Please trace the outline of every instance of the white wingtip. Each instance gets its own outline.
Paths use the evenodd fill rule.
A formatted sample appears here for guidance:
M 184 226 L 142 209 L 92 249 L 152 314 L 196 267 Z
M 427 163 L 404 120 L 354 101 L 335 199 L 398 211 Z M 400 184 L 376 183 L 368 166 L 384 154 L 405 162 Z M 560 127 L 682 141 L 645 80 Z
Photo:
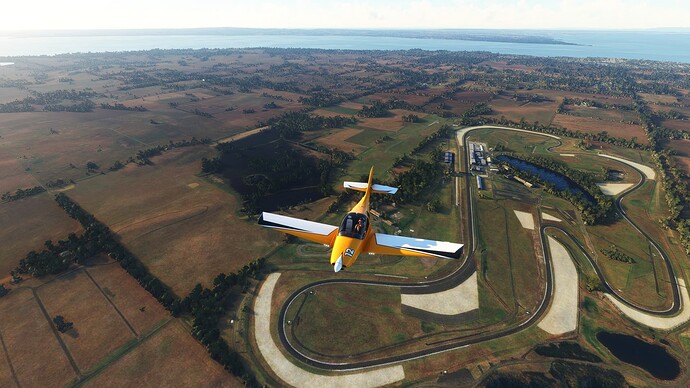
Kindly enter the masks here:
M 336 262 L 334 266 L 334 270 L 336 273 L 340 271 L 341 270 L 343 266 L 342 255 L 341 255 Z

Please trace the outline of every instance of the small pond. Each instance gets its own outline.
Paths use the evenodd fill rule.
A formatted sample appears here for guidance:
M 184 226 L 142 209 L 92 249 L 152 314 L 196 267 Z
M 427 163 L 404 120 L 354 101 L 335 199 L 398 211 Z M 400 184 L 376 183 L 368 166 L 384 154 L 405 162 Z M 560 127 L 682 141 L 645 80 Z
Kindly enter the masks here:
M 533 164 L 505 155 L 498 155 L 495 159 L 506 163 L 519 170 L 527 172 L 538 177 L 544 181 L 550 183 L 558 190 L 567 190 L 574 194 L 578 194 L 590 201 L 594 202 L 593 198 L 576 184 L 566 177 L 555 172 L 545 169 Z
M 669 354 L 662 346 L 650 344 L 632 336 L 621 334 L 602 331 L 596 335 L 597 339 L 616 357 L 622 361 L 639 367 L 645 370 L 656 378 L 663 380 L 673 380 L 680 374 L 680 366 L 678 360 Z

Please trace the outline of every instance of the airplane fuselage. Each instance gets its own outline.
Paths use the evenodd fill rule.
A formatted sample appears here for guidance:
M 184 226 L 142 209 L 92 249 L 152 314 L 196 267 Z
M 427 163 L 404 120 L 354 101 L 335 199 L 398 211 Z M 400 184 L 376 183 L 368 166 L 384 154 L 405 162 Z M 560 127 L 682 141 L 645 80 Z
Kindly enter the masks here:
M 369 226 L 369 201 L 371 193 L 369 188 L 361 199 L 350 211 L 344 218 L 341 224 L 339 232 L 333 244 L 330 261 L 331 265 L 336 266 L 336 272 L 340 270 L 339 266 L 344 268 L 352 266 L 364 248 L 368 245 L 369 241 L 374 235 Z M 371 176 L 368 186 L 371 187 Z

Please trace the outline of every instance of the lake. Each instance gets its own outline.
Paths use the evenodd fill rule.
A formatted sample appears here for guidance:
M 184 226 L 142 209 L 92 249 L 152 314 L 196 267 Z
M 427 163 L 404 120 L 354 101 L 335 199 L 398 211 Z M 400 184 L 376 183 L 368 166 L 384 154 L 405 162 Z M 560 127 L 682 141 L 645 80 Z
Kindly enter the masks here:
M 613 355 L 622 361 L 639 367 L 645 370 L 658 379 L 667 380 L 675 379 L 680 374 L 680 369 L 679 362 L 666 351 L 662 346 L 650 344 L 628 335 L 606 332 L 599 332 L 596 336 L 599 341 L 610 350 Z
M 437 39 L 429 39 L 365 36 L 260 35 L 233 35 L 229 34 L 203 35 L 185 34 L 183 29 L 173 34 L 133 35 L 129 34 L 100 36 L 0 36 L 0 56 L 7 57 L 27 55 L 52 55 L 65 53 L 117 51 L 160 49 L 240 48 L 255 47 L 342 49 L 373 50 L 404 50 L 411 49 L 465 51 L 487 51 L 506 54 L 517 54 L 537 56 L 600 57 L 670 61 L 690 63 L 690 31 L 677 32 L 659 31 L 531 31 L 530 33 L 576 44 L 570 45 L 518 43 Z
M 571 193 L 580 195 L 591 202 L 595 201 L 590 194 L 583 191 L 580 187 L 565 176 L 524 161 L 504 155 L 498 155 L 495 159 L 509 164 L 516 169 L 527 172 L 538 177 L 544 181 L 553 185 L 557 190 L 562 191 L 566 190 L 571 192 Z

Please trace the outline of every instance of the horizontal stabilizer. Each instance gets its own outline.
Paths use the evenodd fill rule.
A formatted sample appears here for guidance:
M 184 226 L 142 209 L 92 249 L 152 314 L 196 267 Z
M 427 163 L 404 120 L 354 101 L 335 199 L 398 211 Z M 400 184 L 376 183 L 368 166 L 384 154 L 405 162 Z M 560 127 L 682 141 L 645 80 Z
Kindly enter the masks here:
M 377 254 L 386 254 L 412 256 L 433 257 L 437 257 L 447 259 L 458 259 L 462 256 L 463 244 L 441 241 L 430 240 L 399 236 L 376 233 L 373 239 L 366 250 L 369 252 Z
M 262 226 L 278 230 L 304 239 L 331 246 L 337 234 L 338 227 L 334 226 L 300 219 L 271 213 L 263 212 L 258 220 L 258 224 Z
M 398 188 L 377 184 L 372 184 L 372 192 L 382 194 L 394 194 L 397 192 Z M 353 182 L 345 181 L 344 186 L 345 188 L 363 192 L 366 191 L 367 183 L 361 182 Z

